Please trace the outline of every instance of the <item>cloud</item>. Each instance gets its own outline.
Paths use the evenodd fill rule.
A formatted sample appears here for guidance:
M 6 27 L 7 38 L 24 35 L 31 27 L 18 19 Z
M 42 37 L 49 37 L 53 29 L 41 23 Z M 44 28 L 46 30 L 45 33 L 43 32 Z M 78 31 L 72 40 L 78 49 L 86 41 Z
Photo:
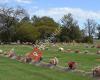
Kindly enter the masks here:
M 32 0 L 15 0 L 19 3 L 24 3 L 28 4 L 32 3 Z
M 0 0 L 1 5 L 2 4 L 9 3 L 15 2 L 25 4 L 31 4 L 33 0 Z M 14 3 L 14 4 L 15 4 L 16 3 Z
M 34 14 L 41 16 L 48 16 L 52 17 L 57 20 L 61 19 L 62 16 L 66 14 L 71 13 L 75 19 L 80 20 L 85 20 L 89 18 L 95 19 L 96 20 L 100 20 L 100 11 L 94 11 L 90 10 L 90 11 L 88 10 L 84 10 L 80 8 L 70 8 L 66 7 L 64 8 L 53 8 L 45 9 L 41 9 L 37 10 Z

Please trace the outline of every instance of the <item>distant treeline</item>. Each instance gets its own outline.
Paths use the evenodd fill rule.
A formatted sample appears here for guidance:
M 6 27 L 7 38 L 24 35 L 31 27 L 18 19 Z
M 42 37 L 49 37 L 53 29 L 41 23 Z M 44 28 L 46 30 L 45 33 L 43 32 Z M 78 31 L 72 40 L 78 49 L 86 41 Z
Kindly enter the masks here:
M 84 24 L 84 29 L 81 30 L 79 25 L 78 24 L 78 23 L 73 17 L 71 13 L 69 13 L 63 16 L 61 19 L 60 23 L 57 23 L 54 19 L 47 16 L 39 17 L 35 15 L 33 15 L 30 19 L 30 17 L 26 10 L 22 8 L 7 8 L 1 7 L 0 10 L 0 41 L 5 43 L 16 42 L 18 41 L 23 42 L 30 42 L 34 43 L 38 40 L 42 40 L 47 39 L 50 37 L 52 42 L 72 42 L 73 40 L 77 42 L 87 42 L 92 43 L 93 41 L 93 37 L 100 39 L 100 24 L 96 23 L 95 20 L 91 19 L 87 19 L 85 23 Z

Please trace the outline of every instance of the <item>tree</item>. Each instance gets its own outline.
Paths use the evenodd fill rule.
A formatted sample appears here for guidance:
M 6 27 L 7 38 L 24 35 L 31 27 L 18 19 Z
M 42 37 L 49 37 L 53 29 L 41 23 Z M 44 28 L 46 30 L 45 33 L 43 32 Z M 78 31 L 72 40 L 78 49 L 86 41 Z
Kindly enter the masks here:
M 20 22 L 30 22 L 29 16 L 25 16 Z
M 83 43 L 93 43 L 93 37 L 85 36 L 82 40 Z
M 20 40 L 22 42 L 28 42 L 26 41 L 30 42 L 34 42 L 39 39 L 40 35 L 40 34 L 34 26 L 33 28 L 33 25 L 29 22 L 24 22 L 20 23 L 20 24 L 16 29 L 16 37 L 15 35 L 16 40 Z
M 1 18 L 2 22 L 0 22 L 2 25 L 0 28 L 1 38 L 2 36 L 2 41 L 11 42 L 12 41 L 12 37 L 13 37 L 15 32 L 14 29 L 14 28 L 18 22 L 18 20 L 19 20 L 26 15 L 25 10 L 21 8 L 15 8 L 17 9 L 13 8 L 9 8 L 5 7 L 7 8 L 1 7 L 0 10 L 0 20 Z
M 51 34 L 53 34 L 58 27 L 58 23 L 55 22 L 52 18 L 45 16 L 40 18 L 35 16 L 32 18 L 33 24 L 33 26 L 37 28 L 37 29 L 40 33 L 41 34 L 40 38 L 43 39 L 44 39 L 51 36 Z
M 61 41 L 66 41 L 69 42 L 67 41 L 79 40 L 81 37 L 81 32 L 78 25 L 76 20 L 73 19 L 72 14 L 69 13 L 68 15 L 64 15 L 64 16 L 61 20 L 62 24 L 62 28 L 60 36 Z
M 99 40 L 100 38 L 100 23 L 97 28 L 98 34 L 97 35 Z
M 81 31 L 82 37 L 83 39 L 86 35 L 86 33 L 85 29 L 82 29 Z
M 84 23 L 86 30 L 87 34 L 89 37 L 93 37 L 94 33 L 95 35 L 95 30 L 97 25 L 95 21 L 92 19 L 87 19 L 85 25 Z
M 38 22 L 40 19 L 40 18 L 35 15 L 31 18 L 32 25 L 33 24 L 35 26 L 36 26 Z
M 65 27 L 70 28 L 72 24 L 73 25 L 77 25 L 77 23 L 73 18 L 71 13 L 67 13 L 69 14 L 63 16 L 61 20 L 62 26 Z

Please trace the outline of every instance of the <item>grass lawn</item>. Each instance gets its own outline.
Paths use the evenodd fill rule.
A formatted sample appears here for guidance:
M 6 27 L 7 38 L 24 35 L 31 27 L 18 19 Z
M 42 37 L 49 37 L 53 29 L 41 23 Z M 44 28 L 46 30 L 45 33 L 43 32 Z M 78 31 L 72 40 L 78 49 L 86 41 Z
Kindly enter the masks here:
M 83 51 L 88 50 L 89 53 L 88 54 L 80 53 L 74 53 L 76 52 L 68 53 L 64 53 L 59 51 L 58 48 L 60 48 L 55 46 L 49 45 L 48 47 L 50 48 L 47 50 L 43 51 L 43 61 L 48 62 L 50 58 L 56 56 L 59 60 L 59 65 L 64 66 L 66 66 L 67 62 L 70 61 L 76 61 L 78 63 L 78 67 L 79 69 L 89 71 L 96 66 L 100 65 L 100 61 L 96 59 L 100 59 L 100 55 L 98 55 L 97 56 L 96 51 L 100 49 L 94 48 L 89 47 L 91 48 L 85 48 L 83 44 L 77 45 L 63 45 L 59 44 L 56 46 L 58 46 L 62 47 L 67 50 L 68 49 L 76 50 L 80 50 L 81 52 L 85 52 Z M 8 51 L 12 48 L 14 48 L 16 53 L 19 55 L 24 55 L 28 52 L 31 52 L 33 48 L 31 47 L 33 46 L 23 45 L 0 45 L 0 49 L 5 50 L 3 51 Z
M 58 71 L 51 69 L 40 67 L 32 66 L 34 65 L 24 64 L 7 58 L 1 57 L 0 58 L 0 80 L 93 80 L 87 76 L 83 76 L 79 74 L 77 74 L 70 72 L 64 72 Z
M 31 79 L 38 80 L 92 80 L 92 79 L 88 77 L 90 76 L 83 76 L 80 74 L 79 74 L 72 72 L 62 72 L 51 69 L 44 68 L 33 66 L 34 65 L 25 64 L 15 61 L 13 61 L 7 58 L 0 57 L 0 73 L 3 73 L 1 74 L 0 75 L 0 80 L 33 80 Z M 96 59 L 100 59 L 100 55 L 98 55 L 97 56 L 96 51 L 100 49 L 94 48 L 90 48 L 92 47 L 87 48 L 82 44 L 71 45 L 67 44 L 57 44 L 56 46 L 52 46 L 52 44 L 51 44 L 49 45 L 48 46 L 48 50 L 43 51 L 43 61 L 48 62 L 51 57 L 56 56 L 59 60 L 59 65 L 64 66 L 66 66 L 67 62 L 70 61 L 76 61 L 78 64 L 77 69 L 79 69 L 87 71 L 92 71 L 90 70 L 99 65 L 100 65 L 100 61 Z M 14 48 L 16 53 L 19 55 L 24 55 L 28 52 L 32 51 L 32 46 L 24 45 L 0 45 L 0 49 L 5 50 L 3 51 L 7 51 L 11 49 L 12 48 Z M 69 53 L 60 52 L 58 49 L 59 47 L 63 47 L 65 50 L 70 49 L 72 49 L 73 52 Z M 75 53 L 74 50 L 79 50 L 83 53 Z M 84 54 L 85 49 L 86 51 L 87 49 L 89 53 L 88 54 Z

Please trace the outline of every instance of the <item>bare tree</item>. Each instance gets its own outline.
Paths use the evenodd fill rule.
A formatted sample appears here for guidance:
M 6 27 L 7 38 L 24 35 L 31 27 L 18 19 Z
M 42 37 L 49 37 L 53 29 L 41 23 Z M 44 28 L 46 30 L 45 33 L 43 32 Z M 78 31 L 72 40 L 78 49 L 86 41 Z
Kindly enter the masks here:
M 95 33 L 95 31 L 97 24 L 93 19 L 87 19 L 85 24 L 83 25 L 85 25 L 85 29 L 87 33 L 87 34 L 89 37 L 93 37 L 93 36 Z
M 3 33 L 3 37 L 5 33 L 6 35 L 6 39 L 8 42 L 12 42 L 11 41 L 13 34 L 12 32 L 14 32 L 14 28 L 17 22 L 23 18 L 26 14 L 26 11 L 24 9 L 20 7 L 16 8 L 17 9 L 10 7 L 12 8 L 6 7 L 1 7 L 0 10 L 0 20 L 1 18 L 0 23 L 2 26 L 0 28 L 0 33 Z
M 97 29 L 98 33 L 97 34 L 99 40 L 100 38 L 100 25 L 99 23 Z

